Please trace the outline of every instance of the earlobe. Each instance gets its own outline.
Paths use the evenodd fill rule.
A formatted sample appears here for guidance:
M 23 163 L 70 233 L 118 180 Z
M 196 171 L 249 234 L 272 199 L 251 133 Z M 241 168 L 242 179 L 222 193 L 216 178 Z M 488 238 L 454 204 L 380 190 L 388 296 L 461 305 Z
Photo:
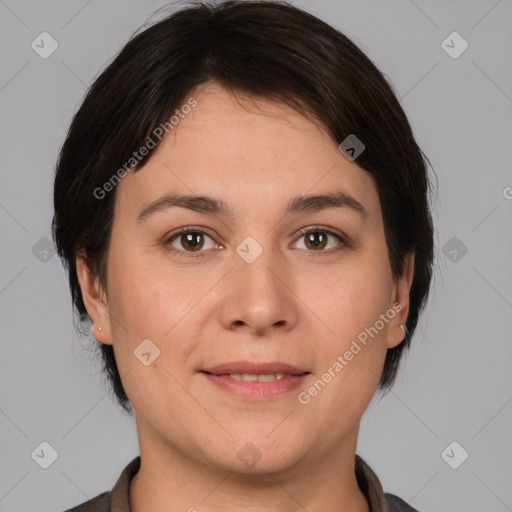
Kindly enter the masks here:
M 83 254 L 79 254 L 76 258 L 76 267 L 77 277 L 80 285 L 82 296 L 85 306 L 93 324 L 91 328 L 91 335 L 99 341 L 106 344 L 112 344 L 110 326 L 110 318 L 107 299 L 97 276 L 93 276 Z

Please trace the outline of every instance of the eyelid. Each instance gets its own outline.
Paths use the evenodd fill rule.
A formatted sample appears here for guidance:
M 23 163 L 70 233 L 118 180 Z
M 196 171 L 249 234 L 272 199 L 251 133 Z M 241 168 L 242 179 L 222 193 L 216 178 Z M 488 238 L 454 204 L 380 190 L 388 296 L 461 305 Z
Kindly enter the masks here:
M 317 225 L 313 225 L 300 229 L 297 234 L 302 236 L 310 232 L 319 231 L 323 231 L 336 236 L 343 241 L 347 241 L 349 237 L 342 232 L 334 228 L 326 226 Z

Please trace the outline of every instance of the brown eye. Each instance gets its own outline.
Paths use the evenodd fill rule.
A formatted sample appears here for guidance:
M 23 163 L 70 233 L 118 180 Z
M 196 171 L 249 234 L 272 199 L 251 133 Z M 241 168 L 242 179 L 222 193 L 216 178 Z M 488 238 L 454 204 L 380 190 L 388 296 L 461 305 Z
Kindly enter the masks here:
M 301 230 L 301 235 L 299 239 L 300 240 L 304 239 L 304 248 L 309 252 L 324 252 L 328 254 L 336 251 L 344 246 L 348 245 L 342 236 L 326 229 L 319 228 L 309 229 Z M 329 239 L 337 240 L 341 243 L 333 244 Z M 297 241 L 294 245 L 298 245 Z M 329 242 L 331 245 L 328 247 Z M 328 250 L 333 249 L 335 250 Z
M 193 232 L 191 233 L 184 233 L 180 234 L 179 239 L 180 237 L 180 242 L 185 249 L 195 251 L 201 249 L 204 244 L 204 240 L 202 234 L 198 232 Z
M 196 229 L 185 228 L 168 238 L 164 245 L 167 246 L 171 246 L 172 250 L 181 255 L 193 256 L 189 253 L 195 253 L 199 256 L 206 252 L 206 249 L 214 248 L 215 243 L 211 237 L 206 232 Z M 207 246 L 207 239 L 211 239 L 210 246 Z
M 308 248 L 315 249 L 324 249 L 327 243 L 327 237 L 325 233 L 321 231 L 315 231 L 305 235 L 306 245 Z

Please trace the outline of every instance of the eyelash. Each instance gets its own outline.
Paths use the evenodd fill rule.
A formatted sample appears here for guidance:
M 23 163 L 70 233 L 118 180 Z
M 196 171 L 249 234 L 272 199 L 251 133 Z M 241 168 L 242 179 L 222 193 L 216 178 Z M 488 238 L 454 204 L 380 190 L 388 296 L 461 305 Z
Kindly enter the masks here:
M 321 232 L 336 237 L 341 242 L 341 246 L 339 246 L 334 249 L 319 251 L 306 250 L 306 252 L 311 253 L 307 256 L 314 258 L 318 256 L 334 254 L 344 247 L 350 247 L 347 237 L 320 226 L 314 226 L 312 227 L 304 228 L 299 231 L 299 236 L 297 240 L 309 233 Z M 179 235 L 191 233 L 198 233 L 205 234 L 213 239 L 213 237 L 206 231 L 202 229 L 197 229 L 188 227 L 180 229 L 165 240 L 162 244 L 166 247 L 170 247 L 170 245 Z M 180 257 L 191 259 L 203 257 L 207 256 L 207 250 L 196 251 L 198 252 L 179 250 L 172 247 L 170 250 L 176 253 Z

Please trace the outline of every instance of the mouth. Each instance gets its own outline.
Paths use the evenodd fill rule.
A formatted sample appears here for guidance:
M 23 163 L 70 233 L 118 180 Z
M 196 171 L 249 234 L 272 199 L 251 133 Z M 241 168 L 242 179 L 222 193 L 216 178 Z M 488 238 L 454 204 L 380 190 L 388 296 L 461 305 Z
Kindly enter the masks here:
M 276 380 L 280 380 L 284 378 L 288 378 L 292 376 L 292 374 L 275 373 L 267 374 L 258 374 L 242 373 L 220 374 L 212 374 L 208 372 L 203 372 L 211 375 L 222 376 L 226 376 L 232 379 L 245 382 L 256 382 L 254 381 L 263 382 L 271 382 Z
M 219 365 L 200 371 L 207 379 L 219 389 L 241 398 L 259 400 L 274 397 L 289 392 L 298 387 L 311 372 L 291 365 L 279 362 L 267 363 L 258 363 L 246 361 L 241 361 Z

